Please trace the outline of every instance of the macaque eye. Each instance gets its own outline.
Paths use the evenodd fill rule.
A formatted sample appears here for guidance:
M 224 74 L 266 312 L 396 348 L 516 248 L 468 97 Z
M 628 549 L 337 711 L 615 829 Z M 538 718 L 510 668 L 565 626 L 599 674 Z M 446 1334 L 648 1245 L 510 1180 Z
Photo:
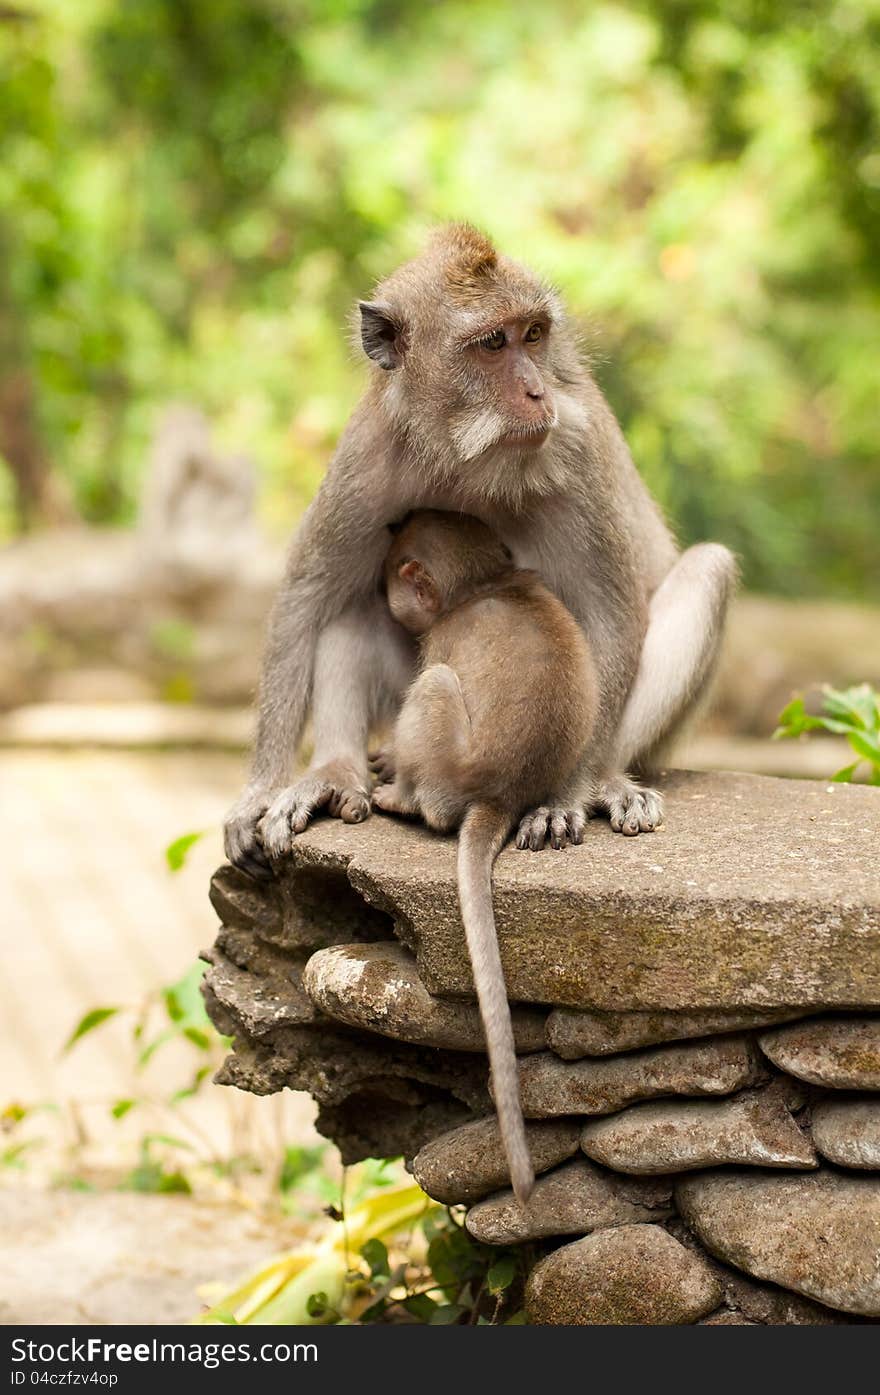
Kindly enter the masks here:
M 506 343 L 506 336 L 504 330 L 499 328 L 479 341 L 480 347 L 493 351 L 498 351 L 505 347 Z
M 524 342 L 532 344 L 538 342 L 543 336 L 543 328 L 539 323 L 535 322 L 530 325 L 524 336 Z

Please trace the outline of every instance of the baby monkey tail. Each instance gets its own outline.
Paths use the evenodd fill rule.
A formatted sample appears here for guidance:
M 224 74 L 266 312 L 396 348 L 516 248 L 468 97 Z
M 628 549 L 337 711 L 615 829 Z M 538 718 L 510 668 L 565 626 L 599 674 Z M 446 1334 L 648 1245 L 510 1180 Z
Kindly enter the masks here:
M 458 855 L 458 879 L 460 906 L 488 1050 L 493 1094 L 515 1197 L 525 1207 L 534 1185 L 534 1173 L 527 1144 L 522 1112 L 512 1023 L 497 938 L 492 896 L 492 866 L 513 826 L 509 816 L 490 804 L 471 804 L 460 828 Z

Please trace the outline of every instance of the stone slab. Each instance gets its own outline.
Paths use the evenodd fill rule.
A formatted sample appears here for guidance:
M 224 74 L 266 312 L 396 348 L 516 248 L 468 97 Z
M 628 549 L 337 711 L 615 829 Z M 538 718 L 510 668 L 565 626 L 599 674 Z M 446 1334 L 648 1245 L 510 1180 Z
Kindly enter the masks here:
M 781 1070 L 809 1083 L 834 1089 L 880 1091 L 880 1016 L 851 1016 L 819 1019 L 796 1023 L 761 1035 L 759 1039 L 762 1051 Z
M 416 1181 L 430 1197 L 447 1205 L 472 1202 L 509 1185 L 510 1177 L 497 1119 L 493 1116 L 468 1123 L 435 1139 L 424 1147 L 413 1160 L 412 1171 Z M 573 1120 L 553 1120 L 526 1123 L 526 1139 L 535 1174 L 539 1175 L 575 1154 L 579 1145 L 580 1124 Z
M 767 1075 L 756 1047 L 747 1036 L 730 1036 L 658 1047 L 615 1057 L 562 1061 L 550 1052 L 519 1058 L 518 1069 L 522 1107 L 526 1118 L 544 1118 L 565 1115 L 609 1115 L 636 1101 L 667 1096 L 722 1096 L 761 1081 Z
M 813 1106 L 811 1122 L 813 1140 L 818 1150 L 831 1162 L 846 1168 L 880 1171 L 880 1097 L 874 1096 L 836 1098 L 830 1097 Z
M 814 1149 L 789 1112 L 779 1089 L 752 1090 L 723 1100 L 666 1100 L 637 1104 L 617 1114 L 589 1121 L 582 1127 L 581 1148 L 591 1158 L 620 1172 L 636 1174 L 665 1174 L 731 1164 L 778 1168 L 809 1169 L 819 1165 Z
M 510 1189 L 480 1201 L 467 1213 L 466 1226 L 471 1235 L 483 1244 L 506 1245 L 563 1235 L 582 1235 L 611 1226 L 642 1223 L 665 1219 L 674 1213 L 671 1203 L 672 1189 L 669 1179 L 640 1179 L 618 1176 L 589 1162 L 586 1158 L 578 1158 L 538 1177 L 527 1206 L 523 1209 Z
M 880 1006 L 880 791 L 870 788 L 725 773 L 670 772 L 658 782 L 666 800 L 666 823 L 655 833 L 630 839 L 613 834 L 604 819 L 590 822 L 583 845 L 563 852 L 526 853 L 507 848 L 496 863 L 495 904 L 502 956 L 511 999 L 609 1011 L 853 1007 Z M 283 881 L 306 867 L 344 873 L 360 896 L 395 920 L 396 933 L 418 956 L 420 973 L 430 992 L 464 996 L 473 994 L 455 884 L 455 841 L 379 814 L 356 827 L 321 818 L 297 839 Z
M 311 1001 L 327 1015 L 350 1026 L 395 1039 L 445 1049 L 478 1052 L 485 1051 L 485 1037 L 477 1003 L 438 998 L 428 993 L 419 977 L 415 957 L 398 942 L 330 946 L 312 955 L 304 970 L 303 985 Z M 522 1053 L 541 1050 L 545 1047 L 544 1013 L 532 1008 L 513 1008 L 511 1015 L 516 1051 Z
M 766 1027 L 801 1015 L 797 1009 L 739 1010 L 698 1010 L 687 1012 L 593 1012 L 567 1008 L 555 1008 L 546 1019 L 546 1040 L 551 1049 L 564 1060 L 574 1060 L 589 1056 L 606 1056 L 639 1049 L 646 1046 Z
M 603 1230 L 554 1251 L 536 1266 L 529 1278 L 526 1290 L 526 1311 L 532 1325 L 688 1325 L 715 1310 L 723 1293 L 708 1264 L 692 1253 L 659 1226 L 642 1224 L 621 1226 Z
M 779 1284 L 833 1308 L 867 1317 L 880 1317 L 880 1178 L 825 1170 L 796 1176 L 783 1174 L 770 1175 L 733 1169 L 699 1174 L 680 1182 L 676 1189 L 677 1208 L 709 1251 L 757 1278 Z

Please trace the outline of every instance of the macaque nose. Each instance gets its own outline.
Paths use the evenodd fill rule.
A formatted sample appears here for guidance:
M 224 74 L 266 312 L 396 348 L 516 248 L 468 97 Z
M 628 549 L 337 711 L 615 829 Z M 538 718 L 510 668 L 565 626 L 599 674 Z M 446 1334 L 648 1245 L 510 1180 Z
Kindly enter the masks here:
M 527 387 L 526 394 L 531 400 L 539 401 L 543 399 L 545 395 L 543 385 L 537 386 L 532 385 Z

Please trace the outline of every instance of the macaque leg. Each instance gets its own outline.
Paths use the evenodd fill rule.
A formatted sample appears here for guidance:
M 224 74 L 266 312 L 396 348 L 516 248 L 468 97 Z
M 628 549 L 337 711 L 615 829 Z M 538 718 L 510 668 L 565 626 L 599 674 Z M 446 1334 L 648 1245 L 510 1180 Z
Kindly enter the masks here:
M 471 724 L 456 672 L 444 664 L 435 664 L 426 669 L 411 688 L 396 724 L 394 736 L 394 753 L 398 771 L 396 785 L 413 788 L 416 805 L 431 828 L 446 830 L 456 827 L 465 811 L 465 806 L 459 789 L 450 787 L 448 769 L 468 757 L 471 738 Z
M 618 737 L 616 766 L 619 771 L 634 769 L 645 774 L 656 768 L 659 758 L 707 691 L 719 654 L 727 610 L 737 577 L 734 555 L 717 543 L 695 544 L 681 556 L 652 597 L 649 622 L 637 675 L 625 708 Z M 613 828 L 628 834 L 651 830 L 662 818 L 662 804 L 655 790 L 642 789 L 623 774 L 605 780 L 596 805 L 608 812 Z
M 292 837 L 304 830 L 315 812 L 322 809 L 346 822 L 357 823 L 367 818 L 370 810 L 370 777 L 366 750 L 371 725 L 393 713 L 411 676 L 412 648 L 404 633 L 395 625 L 379 597 L 375 602 L 346 611 L 320 634 L 316 649 L 312 699 L 314 739 L 314 753 L 308 772 L 277 797 L 259 825 L 260 840 L 270 857 L 278 857 L 290 849 Z

